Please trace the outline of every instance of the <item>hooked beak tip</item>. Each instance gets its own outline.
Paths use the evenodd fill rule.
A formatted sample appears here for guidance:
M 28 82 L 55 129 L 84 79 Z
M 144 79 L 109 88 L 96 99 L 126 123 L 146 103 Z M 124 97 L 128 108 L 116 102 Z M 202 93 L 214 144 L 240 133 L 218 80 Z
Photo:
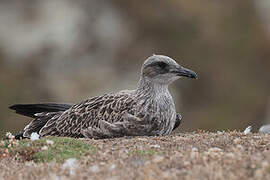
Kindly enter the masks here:
M 176 71 L 175 71 L 178 76 L 181 76 L 190 78 L 194 79 L 198 79 L 198 78 L 197 74 L 193 71 L 189 69 L 182 67 L 181 68 Z

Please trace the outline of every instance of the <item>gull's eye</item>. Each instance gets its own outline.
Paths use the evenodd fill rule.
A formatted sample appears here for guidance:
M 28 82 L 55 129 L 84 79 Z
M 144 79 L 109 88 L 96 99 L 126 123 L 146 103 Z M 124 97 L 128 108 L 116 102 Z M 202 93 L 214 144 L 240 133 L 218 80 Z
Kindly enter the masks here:
M 166 63 L 162 62 L 158 62 L 157 65 L 159 68 L 163 69 L 168 65 Z

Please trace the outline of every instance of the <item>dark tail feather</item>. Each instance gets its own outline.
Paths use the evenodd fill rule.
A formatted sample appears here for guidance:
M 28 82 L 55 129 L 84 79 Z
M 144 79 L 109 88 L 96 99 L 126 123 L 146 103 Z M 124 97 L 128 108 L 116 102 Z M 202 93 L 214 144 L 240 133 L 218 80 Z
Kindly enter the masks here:
M 8 108 L 15 110 L 16 113 L 26 116 L 30 117 L 35 118 L 35 114 L 37 113 L 48 112 L 53 112 L 64 111 L 68 109 L 73 105 L 71 104 L 65 104 L 48 103 L 44 103 L 40 104 L 16 104 Z

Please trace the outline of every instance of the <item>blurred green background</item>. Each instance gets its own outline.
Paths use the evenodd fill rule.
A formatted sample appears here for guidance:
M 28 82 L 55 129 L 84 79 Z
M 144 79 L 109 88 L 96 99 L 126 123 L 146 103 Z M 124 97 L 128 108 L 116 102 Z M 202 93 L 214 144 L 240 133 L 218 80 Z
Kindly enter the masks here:
M 184 119 L 180 131 L 190 131 L 198 129 L 213 130 L 211 131 L 231 129 L 243 130 L 249 125 L 259 126 L 270 122 L 270 2 L 266 0 L 255 1 L 251 0 L 233 1 L 211 0 L 196 1 L 180 0 L 161 1 L 155 0 L 142 1 L 128 0 L 115 0 L 111 1 L 99 0 L 82 1 L 60 0 L 37 1 L 22 0 L 18 1 L 0 1 L 0 128 L 1 134 L 7 131 L 15 132 L 21 129 L 31 120 L 13 113 L 8 107 L 16 103 L 59 102 L 75 103 L 90 97 L 108 92 L 135 88 L 138 80 L 141 65 L 146 58 L 153 54 L 161 54 L 170 56 L 183 65 L 197 72 L 199 76 L 199 80 L 192 80 L 184 79 L 176 82 L 169 88 L 175 100 L 177 111 L 182 113 Z

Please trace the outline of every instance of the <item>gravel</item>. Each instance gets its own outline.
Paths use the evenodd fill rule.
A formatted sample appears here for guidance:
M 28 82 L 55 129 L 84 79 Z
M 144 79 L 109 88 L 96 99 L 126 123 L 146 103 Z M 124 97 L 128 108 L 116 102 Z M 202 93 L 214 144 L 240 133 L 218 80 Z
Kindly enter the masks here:
M 249 133 L 245 135 L 241 132 L 222 132 L 214 133 L 200 131 L 189 133 L 181 133 L 160 137 L 136 137 L 132 138 L 128 137 L 124 138 L 97 140 L 84 140 L 97 148 L 97 152 L 92 155 L 82 157 L 76 161 L 76 165 L 72 167 L 73 173 L 71 174 L 68 169 L 62 168 L 64 164 L 54 162 L 46 163 L 35 163 L 31 161 L 19 162 L 14 158 L 6 157 L 0 158 L 0 179 L 66 179 L 134 179 L 215 179 L 270 179 L 270 135 Z

